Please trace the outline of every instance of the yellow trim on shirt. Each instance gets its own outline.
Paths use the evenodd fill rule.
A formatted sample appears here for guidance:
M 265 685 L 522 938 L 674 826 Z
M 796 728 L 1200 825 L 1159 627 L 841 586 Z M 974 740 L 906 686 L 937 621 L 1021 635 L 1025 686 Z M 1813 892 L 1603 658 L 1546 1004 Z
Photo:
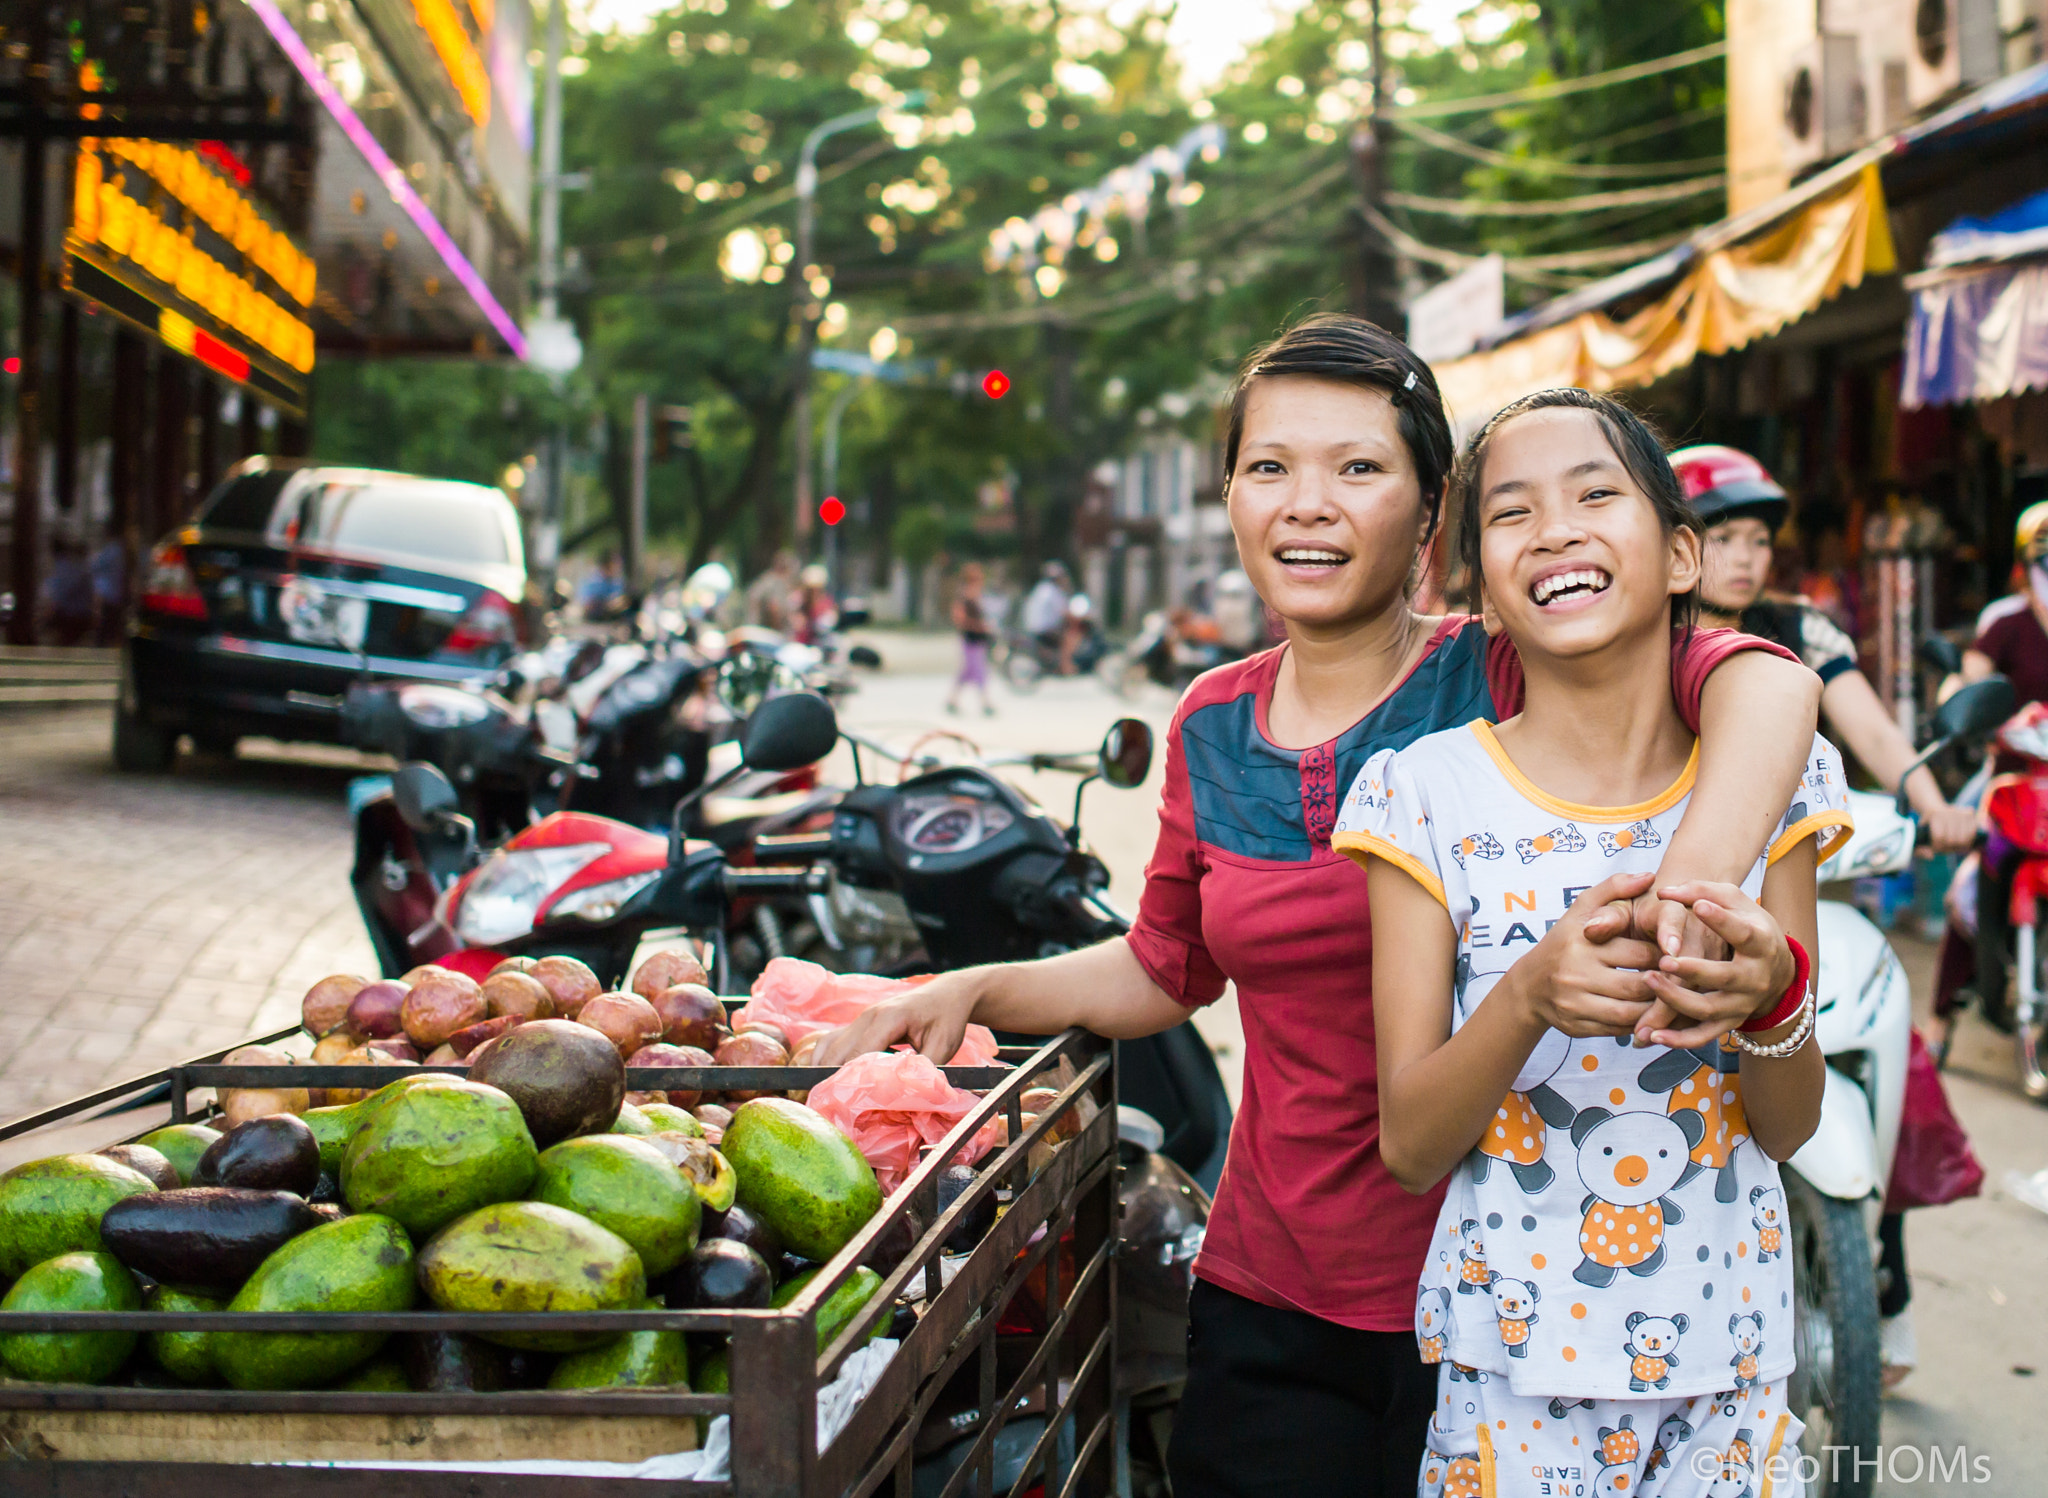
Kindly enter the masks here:
M 1489 1430 L 1482 1421 L 1476 1431 L 1481 1480 L 1481 1498 L 1498 1498 L 1498 1484 L 1497 1459 Z
M 1825 833 L 1832 828 L 1832 835 L 1822 835 L 1817 845 L 1816 864 L 1824 862 L 1833 850 L 1854 832 L 1853 820 L 1846 808 L 1816 813 L 1803 818 L 1787 829 L 1769 848 L 1766 864 L 1774 864 L 1807 837 Z
M 1783 1412 L 1777 1419 L 1763 1464 L 1763 1480 L 1759 1498 L 1772 1498 L 1775 1474 L 1781 1469 L 1777 1460 L 1785 1442 L 1791 1416 Z
M 1514 763 L 1496 737 L 1491 724 L 1476 719 L 1468 727 L 1503 774 L 1525 798 L 1561 815 L 1578 820 L 1624 824 L 1647 819 L 1667 810 L 1691 792 L 1697 775 L 1699 748 L 1696 738 L 1684 769 L 1673 783 L 1651 800 L 1625 807 L 1596 807 L 1566 801 L 1550 795 L 1530 781 Z
M 1407 873 L 1448 910 L 1448 902 L 1442 882 L 1429 868 L 1414 857 L 1376 835 L 1364 832 L 1338 831 L 1331 835 L 1332 848 L 1347 854 L 1363 869 L 1368 856 L 1380 858 Z

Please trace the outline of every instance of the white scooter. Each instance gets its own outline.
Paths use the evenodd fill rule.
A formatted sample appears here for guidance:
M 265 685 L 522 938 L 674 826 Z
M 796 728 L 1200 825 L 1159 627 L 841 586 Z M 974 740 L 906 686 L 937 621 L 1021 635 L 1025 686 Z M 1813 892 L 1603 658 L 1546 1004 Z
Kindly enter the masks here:
M 1783 1170 L 1790 1255 L 1795 1271 L 1794 1341 L 1797 1366 L 1790 1387 L 1790 1407 L 1807 1422 L 1803 1449 L 1820 1464 L 1813 1492 L 1831 1498 L 1866 1498 L 1880 1441 L 1882 1370 L 1874 1239 L 1898 1141 L 1911 1029 L 1911 995 L 1904 968 L 1880 929 L 1851 904 L 1824 900 L 1818 905 L 1819 964 L 1815 1037 L 1827 1061 L 1819 1127 Z M 1822 885 L 1899 872 L 1911 866 L 1919 827 L 1903 796 L 1850 791 L 1854 834 L 1818 871 Z M 1957 739 L 1988 734 L 2011 715 L 2012 687 L 2000 676 L 1959 690 L 1935 712 L 1934 737 L 1914 768 Z

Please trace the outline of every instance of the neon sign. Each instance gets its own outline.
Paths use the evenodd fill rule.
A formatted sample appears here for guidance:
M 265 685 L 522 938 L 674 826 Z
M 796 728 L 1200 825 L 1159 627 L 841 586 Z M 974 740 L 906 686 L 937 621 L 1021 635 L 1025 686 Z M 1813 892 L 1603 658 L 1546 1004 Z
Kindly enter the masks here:
M 491 93 L 488 70 L 450 0 L 412 0 L 415 15 L 441 61 L 466 110 L 479 128 L 486 125 L 490 117 Z

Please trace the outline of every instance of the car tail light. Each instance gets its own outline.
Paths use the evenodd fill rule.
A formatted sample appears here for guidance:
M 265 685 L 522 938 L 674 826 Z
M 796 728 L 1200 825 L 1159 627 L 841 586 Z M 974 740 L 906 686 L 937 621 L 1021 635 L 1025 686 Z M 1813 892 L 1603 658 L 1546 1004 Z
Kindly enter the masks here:
M 207 617 L 207 608 L 185 556 L 183 546 L 168 540 L 158 544 L 151 552 L 140 596 L 140 607 L 147 612 L 184 618 L 203 620 Z
M 474 653 L 501 646 L 510 647 L 519 642 L 521 621 L 517 609 L 500 594 L 486 589 L 458 622 L 446 640 L 446 648 L 455 652 Z

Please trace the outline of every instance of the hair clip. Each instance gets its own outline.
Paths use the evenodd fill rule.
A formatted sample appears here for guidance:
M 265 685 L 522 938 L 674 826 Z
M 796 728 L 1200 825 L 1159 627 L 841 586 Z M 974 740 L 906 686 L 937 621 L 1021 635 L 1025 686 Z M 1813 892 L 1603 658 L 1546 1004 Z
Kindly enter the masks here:
M 1416 389 L 1418 382 L 1417 373 L 1411 369 L 1398 389 L 1390 394 L 1390 403 L 1398 408 L 1404 405 L 1407 399 Z

